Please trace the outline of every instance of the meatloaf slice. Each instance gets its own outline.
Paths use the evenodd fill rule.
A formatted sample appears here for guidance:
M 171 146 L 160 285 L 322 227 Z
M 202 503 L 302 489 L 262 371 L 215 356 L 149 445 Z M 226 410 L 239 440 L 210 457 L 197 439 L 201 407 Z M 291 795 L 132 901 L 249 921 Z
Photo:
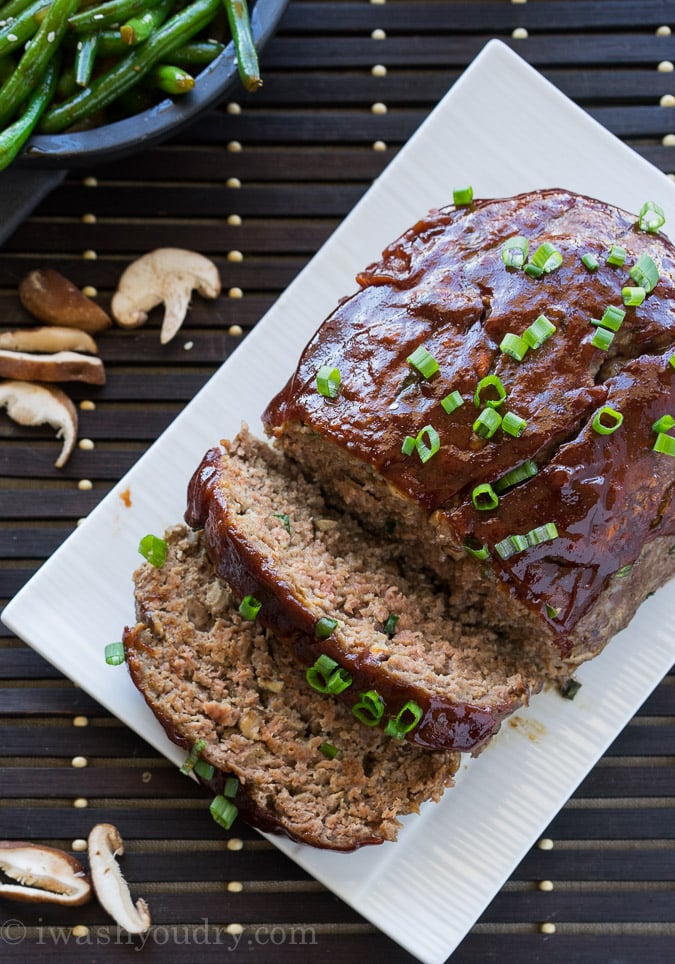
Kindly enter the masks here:
M 204 539 L 220 576 L 232 587 L 238 601 L 249 595 L 262 604 L 256 618 L 292 647 L 302 663 L 311 665 L 324 653 L 346 671 L 352 683 L 339 695 L 353 705 L 372 690 L 384 706 L 379 723 L 386 728 L 392 718 L 410 722 L 421 711 L 421 721 L 408 732 L 408 739 L 427 747 L 474 751 L 496 732 L 503 718 L 541 688 L 546 671 L 555 676 L 559 668 L 542 662 L 536 645 L 524 646 L 512 631 L 494 632 L 488 612 L 467 602 L 456 610 L 422 570 L 400 569 L 391 545 L 372 535 L 351 517 L 327 508 L 316 486 L 309 484 L 292 462 L 244 430 L 233 443 L 208 452 L 190 482 L 186 520 L 194 528 L 204 528 Z
M 313 692 L 294 658 L 258 625 L 241 618 L 226 585 L 216 576 L 200 535 L 178 526 L 167 533 L 167 560 L 160 569 L 144 563 L 134 575 L 138 624 L 123 634 L 127 660 L 132 679 L 171 738 L 177 745 L 191 749 L 201 739 L 206 744 L 200 756 L 223 774 L 235 775 L 240 781 L 236 802 L 244 819 L 263 830 L 282 832 L 295 840 L 323 848 L 347 850 L 396 838 L 399 815 L 417 811 L 424 800 L 438 800 L 458 767 L 458 756 L 450 752 L 433 754 L 405 742 L 399 742 L 358 722 L 345 705 Z M 320 749 L 325 743 L 337 748 L 337 756 L 329 759 Z M 222 777 L 211 788 L 218 790 Z
M 325 496 L 383 534 L 392 529 L 407 558 L 431 565 L 457 597 L 483 597 L 495 620 L 518 626 L 522 636 L 574 663 L 592 657 L 630 620 L 641 600 L 675 573 L 675 470 L 672 456 L 654 450 L 657 420 L 675 414 L 675 249 L 664 233 L 641 229 L 636 216 L 600 201 L 561 190 L 546 190 L 433 211 L 385 249 L 381 259 L 357 275 L 358 291 L 343 299 L 307 345 L 295 373 L 264 414 L 265 427 L 309 476 L 320 482 Z M 498 425 L 487 438 L 473 428 L 480 411 L 522 418 L 521 432 Z M 518 236 L 530 245 L 525 268 L 507 267 L 502 257 L 504 246 Z M 334 398 L 317 391 L 316 374 L 322 366 L 339 370 L 340 384 Z M 641 303 L 625 308 L 622 290 L 641 286 L 648 292 Z M 420 370 L 408 360 L 421 348 L 439 367 Z M 543 316 L 546 322 L 540 345 L 529 331 Z M 406 437 L 423 443 L 422 450 L 402 451 Z M 659 277 L 639 284 L 644 265 Z M 529 533 L 546 540 L 520 549 Z M 435 431 L 439 450 L 422 460 L 431 443 Z M 516 357 L 501 349 L 505 339 L 516 345 Z M 537 253 L 550 260 L 546 270 L 538 270 Z M 509 474 L 528 469 L 517 483 Z M 500 404 L 496 379 L 505 394 Z

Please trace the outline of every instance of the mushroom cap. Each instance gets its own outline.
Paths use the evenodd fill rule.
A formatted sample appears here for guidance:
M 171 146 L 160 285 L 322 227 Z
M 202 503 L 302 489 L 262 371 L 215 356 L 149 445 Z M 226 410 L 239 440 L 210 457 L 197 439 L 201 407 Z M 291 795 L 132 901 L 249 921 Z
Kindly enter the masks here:
M 18 884 L 0 883 L 0 897 L 27 902 L 44 902 L 70 906 L 79 906 L 91 899 L 91 884 L 80 862 L 65 851 L 24 841 L 0 841 L 0 870 Z
M 55 463 L 56 468 L 62 468 L 73 450 L 77 436 L 78 424 L 77 410 L 69 397 L 61 390 L 53 386 L 41 385 L 29 381 L 7 380 L 0 382 L 0 409 L 4 407 L 11 419 L 23 426 L 33 426 L 48 424 L 57 430 L 57 438 L 63 439 L 62 449 Z

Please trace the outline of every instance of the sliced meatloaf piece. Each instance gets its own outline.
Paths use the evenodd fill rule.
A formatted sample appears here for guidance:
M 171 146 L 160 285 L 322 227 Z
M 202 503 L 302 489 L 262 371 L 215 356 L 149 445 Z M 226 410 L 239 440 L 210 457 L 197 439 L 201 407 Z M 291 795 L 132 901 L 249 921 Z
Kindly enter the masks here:
M 511 629 L 493 630 L 490 613 L 467 602 L 456 610 L 426 574 L 409 566 L 402 572 L 391 545 L 374 536 L 348 515 L 327 508 L 316 485 L 308 483 L 292 462 L 244 430 L 234 442 L 208 452 L 190 482 L 186 520 L 192 527 L 204 529 L 204 539 L 219 574 L 232 588 L 238 601 L 250 596 L 261 605 L 256 619 L 291 646 L 302 663 L 313 666 L 322 653 L 337 663 L 352 682 L 338 695 L 353 705 L 362 701 L 364 693 L 374 693 L 380 707 L 378 723 L 385 728 L 393 718 L 409 729 L 407 738 L 426 747 L 475 750 L 496 732 L 503 718 L 541 688 L 545 674 L 555 675 L 560 668 L 541 659 L 538 645 L 526 646 Z
M 573 663 L 592 657 L 628 622 L 642 600 L 675 573 L 674 457 L 654 450 L 657 420 L 675 413 L 675 248 L 662 233 L 641 229 L 637 217 L 602 202 L 561 190 L 548 190 L 433 211 L 386 249 L 381 259 L 358 275 L 359 291 L 342 301 L 306 347 L 295 373 L 264 414 L 265 427 L 332 502 L 359 516 L 372 530 L 391 534 L 407 559 L 432 566 L 457 601 L 482 598 L 494 624 L 518 628 L 526 649 L 535 644 Z M 530 244 L 525 268 L 507 267 L 501 253 L 518 237 Z M 340 371 L 339 390 L 317 391 L 317 371 L 324 366 Z M 624 307 L 622 288 L 646 288 L 643 303 Z M 432 356 L 428 367 L 408 361 L 419 348 Z M 485 417 L 498 423 L 492 435 L 474 423 Z M 545 332 L 538 347 L 531 326 L 539 324 Z M 516 357 L 501 348 L 512 343 Z
M 235 802 L 246 820 L 263 830 L 283 832 L 293 839 L 323 848 L 347 850 L 396 838 L 400 815 L 417 811 L 425 799 L 438 800 L 457 769 L 458 755 L 449 752 L 433 754 L 359 723 L 344 704 L 312 691 L 294 657 L 259 626 L 240 617 L 227 586 L 216 576 L 199 534 L 178 526 L 167 533 L 167 560 L 160 569 L 144 563 L 134 575 L 138 625 L 125 631 L 124 641 L 130 676 L 173 741 L 186 749 L 206 741 L 200 756 L 223 774 L 235 775 L 240 782 Z M 329 759 L 320 748 L 330 743 L 338 753 Z M 217 791 L 224 780 L 219 776 L 211 788 Z

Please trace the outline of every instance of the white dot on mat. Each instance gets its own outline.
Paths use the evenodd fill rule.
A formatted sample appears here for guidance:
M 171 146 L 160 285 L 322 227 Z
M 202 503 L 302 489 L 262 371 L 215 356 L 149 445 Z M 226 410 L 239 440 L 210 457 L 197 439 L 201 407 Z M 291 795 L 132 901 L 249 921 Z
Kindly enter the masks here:
M 73 807 L 77 809 L 84 809 L 88 807 L 88 799 L 80 797 L 73 800 Z
M 85 925 L 79 924 L 81 925 L 75 925 L 72 929 L 72 936 L 76 938 L 83 938 L 89 936 L 89 928 Z
M 379 28 L 375 28 L 371 33 L 371 39 L 378 40 L 382 40 L 386 39 L 386 33 L 383 29 Z
M 388 111 L 386 104 L 381 102 L 377 102 L 371 105 L 371 113 L 378 115 L 385 115 Z
M 91 480 L 87 479 L 80 479 L 77 484 L 78 489 L 82 491 L 89 491 L 93 489 L 93 484 Z
M 663 107 L 671 107 L 675 106 L 675 96 L 672 94 L 664 94 L 660 99 L 659 104 Z
M 243 252 L 236 250 L 232 250 L 227 253 L 227 261 L 233 263 L 241 263 L 244 259 Z
M 542 934 L 551 935 L 556 933 L 556 925 L 551 922 L 545 922 L 540 925 L 540 931 Z
M 73 718 L 73 726 L 82 728 L 83 727 L 87 727 L 89 724 L 89 718 L 83 715 L 78 715 Z
M 242 185 L 240 179 L 236 177 L 231 177 L 227 179 L 226 183 L 226 187 L 236 189 L 241 188 Z
M 228 329 L 228 333 L 230 336 L 237 337 L 241 336 L 243 334 L 243 330 L 241 326 L 237 324 L 232 324 Z
M 183 344 L 183 349 L 186 351 L 190 351 L 193 349 L 194 345 L 194 341 L 188 341 Z
M 71 845 L 71 849 L 76 852 L 85 852 L 88 848 L 88 844 L 86 840 L 81 838 L 76 838 L 78 839 L 73 840 Z
M 662 25 L 657 28 L 655 32 L 657 36 L 670 36 L 672 32 L 670 26 L 666 25 Z
M 93 176 L 88 176 L 83 179 L 83 185 L 87 187 L 94 187 L 98 186 L 98 179 Z
M 90 213 L 83 214 L 81 219 L 83 223 L 92 224 L 96 223 L 97 219 L 95 214 Z
M 239 838 L 234 837 L 227 841 L 227 849 L 231 851 L 240 851 L 243 847 L 243 841 Z
M 552 850 L 554 846 L 554 841 L 550 838 L 541 838 L 538 842 L 537 847 L 541 850 L 547 851 L 548 850 Z
M 82 255 L 83 259 L 88 260 L 97 260 L 98 255 L 96 251 L 92 249 L 86 249 Z
M 518 27 L 513 30 L 511 35 L 513 39 L 527 39 L 529 36 L 527 29 L 523 27 Z
M 90 400 L 82 400 L 79 404 L 80 410 L 85 411 L 93 411 L 97 408 L 94 402 Z
M 227 150 L 232 153 L 238 153 L 242 151 L 242 144 L 238 141 L 234 140 L 227 143 Z
M 372 147 L 374 151 L 381 152 L 386 151 L 387 147 L 386 141 L 378 140 L 373 143 Z
M 75 768 L 84 768 L 88 766 L 88 761 L 86 757 L 82 756 L 74 756 L 71 761 L 71 765 Z
M 242 218 L 237 214 L 233 214 L 228 216 L 227 220 L 227 224 L 231 226 L 241 226 L 242 222 Z
M 662 145 L 669 147 L 675 146 L 675 134 L 671 133 L 666 135 L 662 138 Z
M 91 285 L 87 285 L 82 288 L 82 292 L 86 297 L 93 298 L 97 297 L 98 293 L 97 288 Z
M 229 923 L 225 928 L 226 933 L 233 935 L 239 935 L 243 933 L 244 927 L 239 923 Z
M 675 69 L 675 65 L 670 61 L 661 61 L 657 67 L 657 71 L 665 73 L 673 72 Z
M 228 290 L 228 297 L 238 299 L 243 297 L 243 290 L 238 287 L 233 287 Z
M 228 892 L 235 893 L 241 893 L 243 890 L 243 884 L 239 881 L 230 881 L 227 885 Z
M 543 892 L 549 892 L 553 891 L 554 887 L 552 881 L 548 880 L 543 880 L 539 882 L 538 889 Z
M 237 115 L 241 114 L 242 110 L 241 106 L 235 102 L 231 102 L 227 104 L 227 113 L 233 115 Z
M 78 446 L 81 450 L 88 451 L 94 450 L 95 444 L 93 440 L 88 438 L 83 438 L 78 441 Z
M 387 67 L 381 64 L 376 64 L 371 68 L 371 72 L 372 76 L 377 77 L 383 77 L 387 76 Z

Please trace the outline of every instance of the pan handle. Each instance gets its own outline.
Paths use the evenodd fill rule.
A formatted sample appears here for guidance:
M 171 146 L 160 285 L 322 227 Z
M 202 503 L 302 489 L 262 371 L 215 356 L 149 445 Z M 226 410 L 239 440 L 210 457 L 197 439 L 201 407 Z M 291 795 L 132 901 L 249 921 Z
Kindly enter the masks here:
M 67 172 L 63 170 L 25 170 L 11 168 L 0 173 L 0 244 L 3 244 L 14 231 L 31 213 L 44 197 L 62 182 Z

